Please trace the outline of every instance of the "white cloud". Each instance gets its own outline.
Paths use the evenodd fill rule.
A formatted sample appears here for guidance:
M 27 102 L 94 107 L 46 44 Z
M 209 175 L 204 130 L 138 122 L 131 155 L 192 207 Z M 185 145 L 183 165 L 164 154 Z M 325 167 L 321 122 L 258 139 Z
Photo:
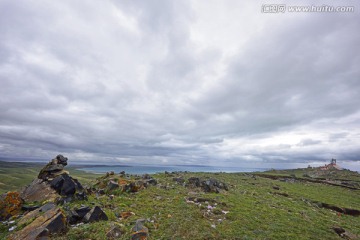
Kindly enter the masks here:
M 0 17 L 0 95 L 0 137 L 1 157 L 31 157 L 47 159 L 60 152 L 77 161 L 131 162 L 141 163 L 241 165 L 245 164 L 294 164 L 312 161 L 326 160 L 333 157 L 358 163 L 359 159 L 359 79 L 359 17 L 358 13 L 326 14 L 305 13 L 261 14 L 261 2 L 215 1 L 177 1 L 85 2 L 53 2 L 1 1 L 0 9 L 4 13 Z M 296 4 L 307 4 L 300 1 Z

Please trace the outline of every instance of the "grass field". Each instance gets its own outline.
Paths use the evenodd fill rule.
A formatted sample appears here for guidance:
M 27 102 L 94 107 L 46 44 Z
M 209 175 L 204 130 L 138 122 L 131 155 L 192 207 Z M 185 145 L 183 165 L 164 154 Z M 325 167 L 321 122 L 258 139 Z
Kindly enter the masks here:
M 121 239 L 131 239 L 131 229 L 135 224 L 136 220 L 142 218 L 146 220 L 145 225 L 149 230 L 150 239 L 343 239 L 331 228 L 339 226 L 354 234 L 360 236 L 360 218 L 340 213 L 322 207 L 317 203 L 325 203 L 335 205 L 341 208 L 348 208 L 360 210 L 360 191 L 343 187 L 304 181 L 299 179 L 310 170 L 303 169 L 294 171 L 271 171 L 263 174 L 299 177 L 287 182 L 282 179 L 272 179 L 248 173 L 179 173 L 171 175 L 165 173 L 152 175 L 159 183 L 155 186 L 150 186 L 135 193 L 129 193 L 117 191 L 101 195 L 91 194 L 87 201 L 74 202 L 61 206 L 64 210 L 79 207 L 83 204 L 90 206 L 100 206 L 108 216 L 110 220 L 71 227 L 65 236 L 56 236 L 55 239 L 106 239 L 106 232 L 113 226 L 118 226 L 123 232 Z M 217 193 L 206 193 L 196 188 L 189 188 L 175 182 L 172 178 L 182 176 L 185 180 L 191 177 L 215 178 L 228 184 L 230 190 Z M 67 169 L 72 176 L 77 176 L 82 183 L 85 179 L 90 186 L 95 182 L 88 182 L 98 176 Z M 341 178 L 346 180 L 348 176 L 356 183 L 360 181 L 359 174 L 351 172 L 345 173 L 341 171 Z M 21 171 L 15 168 L 4 172 L 1 179 L 10 175 L 18 176 Z M 29 168 L 26 174 L 31 182 L 30 175 L 36 176 L 36 169 Z M 123 212 L 132 212 L 131 216 L 125 219 L 120 217 Z M 101 180 L 118 179 L 118 174 Z M 340 177 L 332 173 L 334 179 Z M 201 199 L 198 203 L 195 199 Z

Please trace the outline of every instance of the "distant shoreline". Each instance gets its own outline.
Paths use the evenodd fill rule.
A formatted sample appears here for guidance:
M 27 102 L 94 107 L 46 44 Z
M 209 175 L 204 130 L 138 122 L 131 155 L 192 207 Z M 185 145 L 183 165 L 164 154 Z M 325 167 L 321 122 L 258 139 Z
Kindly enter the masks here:
M 99 174 L 103 174 L 107 172 L 111 172 L 112 171 L 116 173 L 123 171 L 130 174 L 151 174 L 162 173 L 166 171 L 169 172 L 207 172 L 211 173 L 222 172 L 228 173 L 247 172 L 261 172 L 266 171 L 271 169 L 267 168 L 256 168 L 234 167 L 208 166 L 179 165 L 167 166 L 145 165 L 147 166 L 124 166 L 115 165 L 111 166 L 98 166 L 75 168 L 78 170 L 90 173 Z

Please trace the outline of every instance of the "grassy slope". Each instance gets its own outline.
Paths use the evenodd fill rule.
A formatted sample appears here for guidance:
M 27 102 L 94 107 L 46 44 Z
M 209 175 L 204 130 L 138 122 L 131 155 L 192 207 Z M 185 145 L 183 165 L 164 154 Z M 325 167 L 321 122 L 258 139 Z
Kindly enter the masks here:
M 187 173 L 183 177 L 200 176 L 215 177 L 230 184 L 230 191 L 218 194 L 200 192 L 195 189 L 188 189 L 173 182 L 171 177 L 167 177 L 163 174 L 154 175 L 161 184 L 170 186 L 168 190 L 157 187 L 151 187 L 134 194 L 122 193 L 111 200 L 106 196 L 95 197 L 91 196 L 88 203 L 102 206 L 110 217 L 110 221 L 84 225 L 72 229 L 68 232 L 67 239 L 80 239 L 84 238 L 103 239 L 106 232 L 112 224 L 119 224 L 125 232 L 123 239 L 129 239 L 132 227 L 137 219 L 142 218 L 149 219 L 146 225 L 150 230 L 151 239 L 288 239 L 340 239 L 330 227 L 340 226 L 355 234 L 360 234 L 360 222 L 358 217 L 343 215 L 339 216 L 336 212 L 318 207 L 306 200 L 323 202 L 335 204 L 341 207 L 360 209 L 359 191 L 315 183 L 290 183 L 258 177 L 254 178 L 248 174 L 200 174 Z M 222 214 L 206 216 L 207 203 L 204 210 L 193 204 L 186 203 L 185 197 L 195 194 L 199 196 L 215 200 L 218 204 L 217 209 L 229 211 L 226 215 Z M 133 211 L 135 215 L 125 220 L 115 217 L 124 211 Z M 274 194 L 274 192 L 288 193 L 289 197 Z M 278 186 L 281 190 L 274 190 L 273 186 Z M 220 223 L 219 219 L 223 219 Z
M 137 193 L 117 193 L 111 201 L 107 195 L 101 196 L 90 195 L 88 202 L 76 202 L 64 207 L 74 207 L 83 204 L 91 206 L 98 205 L 102 207 L 109 217 L 109 221 L 82 225 L 70 229 L 66 236 L 60 236 L 56 239 L 105 239 L 105 235 L 112 225 L 117 225 L 125 232 L 122 239 L 129 239 L 136 219 L 143 218 L 150 220 L 145 224 L 149 229 L 151 239 L 342 239 L 330 228 L 334 226 L 340 226 L 353 233 L 360 235 L 360 221 L 359 217 L 340 215 L 333 211 L 317 207 L 312 201 L 330 203 L 341 207 L 354 208 L 360 210 L 360 191 L 317 183 L 303 182 L 283 182 L 260 177 L 254 177 L 250 174 L 240 173 L 236 174 L 192 173 L 181 173 L 186 179 L 192 176 L 214 177 L 229 184 L 230 190 L 219 194 L 211 193 L 204 193 L 196 189 L 188 189 L 172 181 L 172 177 L 161 174 L 154 175 L 160 185 L 169 187 L 165 189 L 156 186 L 152 186 Z M 207 203 L 200 206 L 186 202 L 185 197 L 190 196 L 204 197 L 217 202 L 216 209 L 230 211 L 226 215 L 221 213 L 215 214 L 207 214 Z M 125 220 L 117 217 L 122 211 L 130 211 L 136 214 Z M 295 174 L 291 171 L 287 171 L 280 174 L 286 175 Z M 280 192 L 288 194 L 288 197 L 276 194 Z M 85 173 L 79 173 L 81 177 L 90 176 Z M 359 180 L 359 175 L 353 175 L 354 180 Z M 296 173 L 302 176 L 304 170 Z M 71 176 L 77 173 L 70 170 Z M 280 190 L 273 189 L 276 185 Z M 215 206 L 214 202 L 209 204 Z

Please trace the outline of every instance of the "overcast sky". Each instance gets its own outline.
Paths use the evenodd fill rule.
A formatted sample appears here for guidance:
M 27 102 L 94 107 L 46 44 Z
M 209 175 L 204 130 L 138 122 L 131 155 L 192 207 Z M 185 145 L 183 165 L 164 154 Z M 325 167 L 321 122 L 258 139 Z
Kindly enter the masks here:
M 66 0 L 60 1 L 0 0 L 0 158 L 43 159 L 49 160 L 61 152 L 72 162 L 159 164 L 196 164 L 234 166 L 304 166 L 323 163 L 335 157 L 348 168 L 360 170 L 360 1 L 289 0 L 282 2 L 288 5 L 308 5 L 355 6 L 354 12 L 342 13 L 262 13 L 261 8 L 265 1 L 210 0 L 204 1 L 137 0 L 125 1 L 100 1 Z

